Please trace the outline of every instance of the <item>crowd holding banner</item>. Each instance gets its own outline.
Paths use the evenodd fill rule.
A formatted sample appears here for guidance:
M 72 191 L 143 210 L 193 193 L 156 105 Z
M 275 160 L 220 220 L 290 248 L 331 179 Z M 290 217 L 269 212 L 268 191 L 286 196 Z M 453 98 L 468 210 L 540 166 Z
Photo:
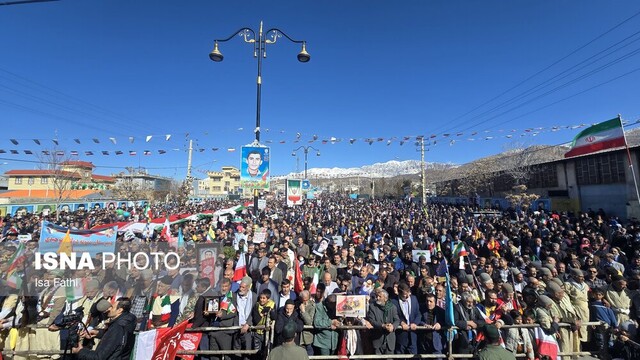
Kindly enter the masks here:
M 122 209 L 96 209 L 64 213 L 7 215 L 2 222 L 0 303 L 1 345 L 4 350 L 68 350 L 80 359 L 98 358 L 91 349 L 118 354 L 111 358 L 170 359 L 180 350 L 258 350 L 257 354 L 231 357 L 262 359 L 268 347 L 295 342 L 309 355 L 323 355 L 447 353 L 450 339 L 455 353 L 473 354 L 496 345 L 529 358 L 557 358 L 557 353 L 588 350 L 626 359 L 637 358 L 637 327 L 640 314 L 640 223 L 609 217 L 603 212 L 565 213 L 506 210 L 484 217 L 468 206 L 432 203 L 425 206 L 408 200 L 360 200 L 337 194 L 325 195 L 291 208 L 273 200 L 257 219 L 241 205 L 214 201 L 181 205 L 161 205 Z M 46 251 L 59 253 L 89 252 L 95 269 L 38 270 L 31 267 L 36 253 Z M 108 251 L 124 256 L 139 253 L 165 255 L 155 268 L 121 268 L 109 262 Z M 184 330 L 208 326 L 232 329 L 197 333 Z M 275 322 L 273 345 L 261 326 Z M 82 329 L 79 345 L 67 346 L 75 329 Z M 79 312 L 80 318 L 70 329 L 64 322 Z M 536 328 L 512 328 L 505 325 L 538 323 Z M 100 250 L 90 250 L 92 240 L 102 244 Z M 132 215 L 132 223 L 121 218 L 124 210 Z M 581 325 L 589 321 L 602 321 L 602 326 Z M 61 279 L 81 279 L 79 283 L 65 284 Z M 222 355 L 206 356 L 195 359 L 220 359 Z M 349 325 L 362 325 L 361 329 L 340 329 Z M 125 335 L 137 331 L 137 341 Z M 122 343 L 116 347 L 112 340 L 115 335 Z M 193 355 L 177 355 L 192 360 Z

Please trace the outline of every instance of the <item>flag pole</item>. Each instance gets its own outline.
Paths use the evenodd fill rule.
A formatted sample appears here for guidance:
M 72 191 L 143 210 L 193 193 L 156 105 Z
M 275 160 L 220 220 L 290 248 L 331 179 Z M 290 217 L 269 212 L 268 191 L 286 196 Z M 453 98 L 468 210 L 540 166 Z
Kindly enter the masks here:
M 627 141 L 626 136 L 624 129 L 624 124 L 623 126 L 621 116 L 622 115 L 618 114 L 618 119 L 619 119 L 623 134 L 625 145 L 626 150 L 628 158 L 629 166 L 631 170 L 634 183 L 634 185 L 636 193 L 636 201 L 637 199 L 639 206 L 640 204 L 640 192 L 638 186 L 637 180 L 630 152 Z

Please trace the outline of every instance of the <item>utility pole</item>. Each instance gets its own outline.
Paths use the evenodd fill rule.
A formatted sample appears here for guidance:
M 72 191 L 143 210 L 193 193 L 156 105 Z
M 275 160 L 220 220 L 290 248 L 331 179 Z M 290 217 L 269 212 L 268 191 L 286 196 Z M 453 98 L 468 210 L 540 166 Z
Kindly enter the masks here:
M 191 178 L 192 162 L 193 143 L 193 140 L 189 140 L 188 162 L 187 167 L 187 177 L 188 179 Z
M 426 186 L 425 167 L 426 169 L 425 162 L 425 151 L 424 136 L 422 136 L 421 139 L 421 167 L 422 189 L 422 205 L 425 206 L 426 204 Z

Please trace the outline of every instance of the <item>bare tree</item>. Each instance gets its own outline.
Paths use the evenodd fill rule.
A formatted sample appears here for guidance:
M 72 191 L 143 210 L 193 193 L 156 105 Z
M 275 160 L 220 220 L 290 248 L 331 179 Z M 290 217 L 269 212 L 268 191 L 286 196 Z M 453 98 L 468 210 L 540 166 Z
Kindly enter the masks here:
M 56 216 L 59 216 L 59 210 L 62 204 L 70 200 L 72 192 L 72 185 L 81 178 L 81 174 L 69 171 L 65 169 L 65 164 L 71 161 L 71 156 L 66 153 L 66 151 L 61 150 L 57 145 L 48 150 L 42 150 L 42 152 L 37 154 L 39 162 L 38 168 L 47 171 L 48 181 L 47 187 L 52 189 L 54 202 L 56 206 Z
M 118 178 L 118 181 L 112 190 L 114 197 L 132 200 L 148 199 L 150 200 L 154 198 L 154 192 L 152 187 L 141 178 L 135 178 L 138 173 L 134 167 L 125 167 L 126 171 L 116 174 L 115 177 Z
M 167 197 L 179 204 L 185 204 L 188 200 L 193 190 L 193 178 L 187 177 L 186 179 L 180 182 L 180 181 L 173 180 Z
M 526 184 L 533 172 L 533 166 L 536 162 L 536 148 L 532 147 L 520 142 L 514 142 L 507 145 L 499 161 L 504 173 L 508 175 L 513 180 L 514 186 Z
M 498 168 L 498 164 L 494 158 L 484 158 L 465 165 L 458 169 L 458 190 L 461 195 L 470 196 L 474 196 L 478 194 L 484 194 L 490 196 L 492 196 L 494 192 L 494 178 Z

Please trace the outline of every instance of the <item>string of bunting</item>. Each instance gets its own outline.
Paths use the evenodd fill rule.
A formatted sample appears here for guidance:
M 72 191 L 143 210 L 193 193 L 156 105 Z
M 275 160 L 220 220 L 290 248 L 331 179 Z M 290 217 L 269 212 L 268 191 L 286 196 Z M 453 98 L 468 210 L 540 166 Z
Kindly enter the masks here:
M 491 130 L 423 135 L 416 135 L 368 138 L 357 137 L 345 138 L 332 137 L 321 138 L 317 135 L 310 135 L 308 140 L 303 133 L 297 132 L 294 139 L 270 140 L 265 140 L 264 144 L 274 144 L 299 143 L 304 142 L 326 144 L 346 143 L 353 144 L 360 142 L 371 145 L 375 143 L 383 143 L 387 145 L 397 144 L 401 146 L 412 141 L 419 141 L 424 138 L 426 146 L 436 146 L 438 142 L 453 145 L 457 142 L 466 141 L 485 141 L 533 136 L 537 136 L 543 133 L 578 129 L 594 125 L 592 124 L 573 125 L 527 128 L 522 130 L 510 129 Z M 117 155 L 126 155 L 135 156 L 139 155 L 149 156 L 154 154 L 162 155 L 172 151 L 186 151 L 186 148 L 175 148 L 171 149 L 143 150 L 74 150 L 68 151 L 60 150 L 56 151 L 56 155 L 63 156 L 67 155 L 76 156 L 83 155 L 88 156 L 101 155 L 106 156 Z M 24 155 L 50 155 L 52 150 L 14 149 L 0 149 L 0 154 Z M 105 139 L 95 137 L 90 139 L 72 138 L 73 144 L 79 145 L 86 144 L 118 144 L 118 139 L 113 137 Z M 160 138 L 162 142 L 170 142 L 174 135 L 166 134 L 164 135 L 147 135 L 143 137 L 130 136 L 125 141 L 133 145 L 137 138 L 144 139 L 143 145 L 149 143 L 155 138 Z M 42 146 L 48 139 L 20 139 L 12 138 L 8 140 L 14 145 L 18 146 L 31 141 L 37 145 Z M 209 151 L 215 152 L 220 151 L 235 152 L 236 148 L 230 147 L 225 149 L 217 147 L 207 148 L 198 146 L 193 150 L 201 153 Z M 623 126 L 630 126 L 640 123 L 640 119 L 633 121 L 623 121 Z M 64 141 L 60 139 L 50 139 L 57 147 Z M 186 133 L 184 138 L 189 139 L 190 134 Z M 242 127 L 237 131 L 245 131 Z M 279 132 L 285 134 L 284 129 Z

